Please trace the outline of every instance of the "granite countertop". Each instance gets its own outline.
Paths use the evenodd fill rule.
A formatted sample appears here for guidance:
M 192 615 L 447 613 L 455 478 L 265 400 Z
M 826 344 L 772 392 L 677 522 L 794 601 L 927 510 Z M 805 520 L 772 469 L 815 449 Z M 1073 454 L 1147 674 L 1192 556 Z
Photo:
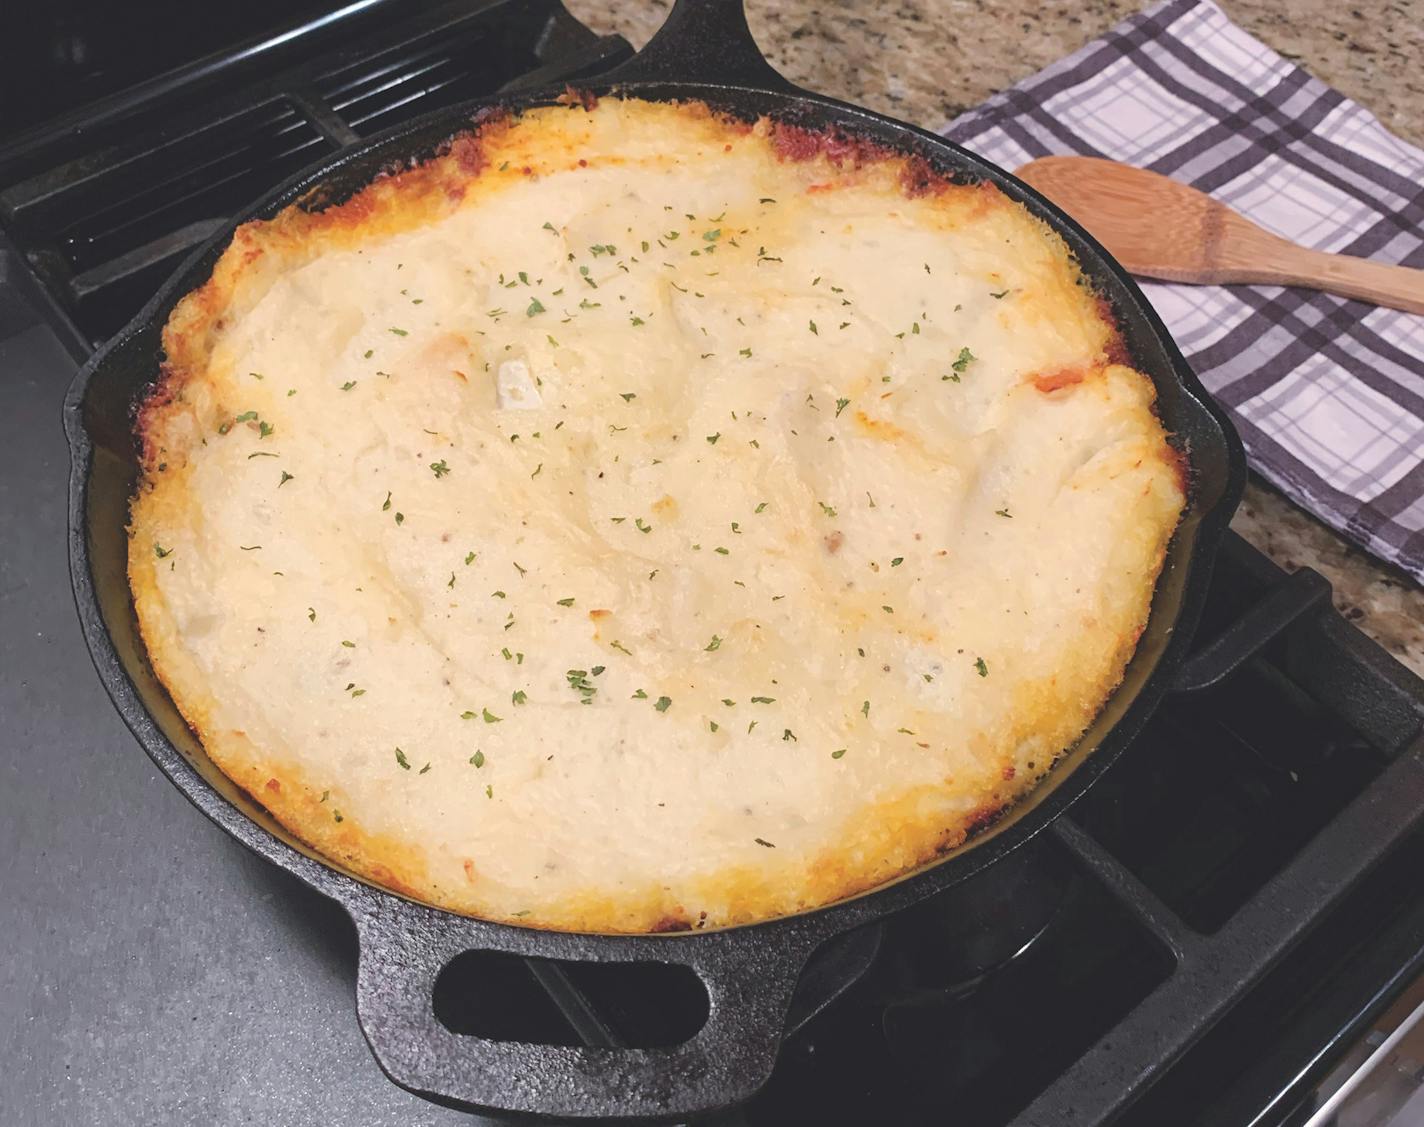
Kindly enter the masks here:
M 874 5 L 848 0 L 750 0 L 747 6 L 751 28 L 768 59 L 792 82 L 928 128 L 939 129 L 959 113 L 1081 46 L 1145 4 L 1145 0 L 901 0 Z M 1424 19 L 1407 11 L 1413 0 L 1356 0 L 1349 4 L 1320 0 L 1217 0 L 1231 18 L 1250 33 L 1365 106 L 1402 138 L 1424 146 Z M 1253 479 L 1232 527 L 1287 569 L 1310 565 L 1331 580 L 1340 610 L 1416 672 L 1424 675 L 1424 594 L 1409 576 L 1366 555 L 1263 483 Z M 640 47 L 665 18 L 669 0 L 564 0 L 571 11 L 597 32 L 618 32 Z

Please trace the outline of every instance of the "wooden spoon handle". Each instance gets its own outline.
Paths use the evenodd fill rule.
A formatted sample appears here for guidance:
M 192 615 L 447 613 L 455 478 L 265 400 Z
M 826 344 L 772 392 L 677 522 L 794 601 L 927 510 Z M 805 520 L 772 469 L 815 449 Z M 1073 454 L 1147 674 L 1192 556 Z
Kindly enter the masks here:
M 1411 313 L 1424 314 L 1424 270 L 1385 264 L 1350 256 L 1320 252 L 1290 245 L 1262 260 L 1254 282 L 1308 287 Z

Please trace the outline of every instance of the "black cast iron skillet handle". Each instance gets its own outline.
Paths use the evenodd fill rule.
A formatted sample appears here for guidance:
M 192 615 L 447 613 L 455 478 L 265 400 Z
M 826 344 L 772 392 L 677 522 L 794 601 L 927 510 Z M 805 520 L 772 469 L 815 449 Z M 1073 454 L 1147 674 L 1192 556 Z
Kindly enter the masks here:
M 745 931 L 623 937 L 613 946 L 605 938 L 528 930 L 459 917 L 385 895 L 373 894 L 346 904 L 359 930 L 357 1005 L 360 1024 L 383 1071 L 398 1084 L 422 1096 L 488 1109 L 561 1118 L 668 1119 L 694 1115 L 749 1099 L 769 1078 L 777 1055 L 793 990 L 811 953 L 825 935 L 813 920 L 786 920 L 762 943 L 748 943 Z M 692 1040 L 667 1048 L 570 1047 L 496 1041 L 449 1031 L 436 1017 L 432 1000 L 437 977 L 453 958 L 474 949 L 575 961 L 596 954 L 597 961 L 656 962 L 686 965 L 698 975 L 709 995 L 708 1021 Z
M 599 82 L 652 82 L 703 83 L 727 87 L 743 87 L 779 93 L 801 93 L 800 89 L 781 76 L 762 55 L 748 27 L 743 0 L 676 0 L 666 20 L 641 51 L 631 59 L 599 77 Z

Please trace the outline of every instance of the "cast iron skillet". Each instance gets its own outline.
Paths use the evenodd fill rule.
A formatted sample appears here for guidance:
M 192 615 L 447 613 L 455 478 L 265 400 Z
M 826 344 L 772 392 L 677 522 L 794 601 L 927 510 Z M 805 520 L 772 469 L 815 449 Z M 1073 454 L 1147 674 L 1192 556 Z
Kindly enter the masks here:
M 137 630 L 126 574 L 126 519 L 137 472 L 132 405 L 158 373 L 161 329 L 176 301 L 205 280 L 233 230 L 215 236 L 182 267 L 137 317 L 86 365 L 66 397 L 65 425 L 72 456 L 69 513 L 70 562 L 78 609 L 96 667 L 117 708 L 149 755 L 194 804 L 242 843 L 346 907 L 359 932 L 357 1004 L 360 1023 L 383 1070 L 401 1086 L 444 1103 L 562 1117 L 668 1118 L 707 1112 L 749 1098 L 768 1078 L 779 1047 L 790 997 L 811 952 L 829 937 L 895 912 L 990 865 L 1052 822 L 1110 766 L 1159 701 L 1183 659 L 1206 592 L 1213 555 L 1242 490 L 1245 468 L 1239 440 L 1184 362 L 1155 313 L 1123 270 L 1076 224 L 1008 174 L 934 135 L 790 85 L 758 54 L 739 0 L 677 0 L 664 26 L 639 55 L 589 87 L 600 95 L 618 88 L 654 100 L 697 98 L 737 115 L 767 114 L 812 128 L 833 125 L 927 159 L 933 167 L 964 181 L 989 180 L 1061 232 L 1091 280 L 1112 303 L 1134 363 L 1155 382 L 1161 416 L 1189 459 L 1193 484 L 1191 505 L 1168 551 L 1147 626 L 1123 682 L 1084 737 L 1035 791 L 965 847 L 888 885 L 814 912 L 738 928 L 660 936 L 619 936 L 539 931 L 465 918 L 408 900 L 358 879 L 299 843 L 213 765 L 153 674 Z M 710 1017 L 698 1035 L 681 1045 L 656 1050 L 541 1046 L 452 1034 L 435 1019 L 431 998 L 436 975 L 456 954 L 479 949 L 568 960 L 677 962 L 695 970 L 710 995 Z M 349 197 L 385 167 L 429 155 L 483 105 L 547 105 L 557 92 L 545 90 L 444 110 L 341 154 L 290 181 L 233 221 L 269 216 L 315 191 L 333 203 Z

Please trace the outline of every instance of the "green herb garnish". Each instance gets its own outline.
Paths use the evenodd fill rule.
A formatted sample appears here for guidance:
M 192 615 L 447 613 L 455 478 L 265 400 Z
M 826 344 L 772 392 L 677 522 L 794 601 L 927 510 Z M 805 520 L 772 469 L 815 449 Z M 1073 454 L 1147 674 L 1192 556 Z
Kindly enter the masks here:
M 589 679 L 588 671 L 581 669 L 569 669 L 565 675 L 569 686 L 580 694 L 582 698 L 581 703 L 589 704 L 596 693 L 597 688 Z

